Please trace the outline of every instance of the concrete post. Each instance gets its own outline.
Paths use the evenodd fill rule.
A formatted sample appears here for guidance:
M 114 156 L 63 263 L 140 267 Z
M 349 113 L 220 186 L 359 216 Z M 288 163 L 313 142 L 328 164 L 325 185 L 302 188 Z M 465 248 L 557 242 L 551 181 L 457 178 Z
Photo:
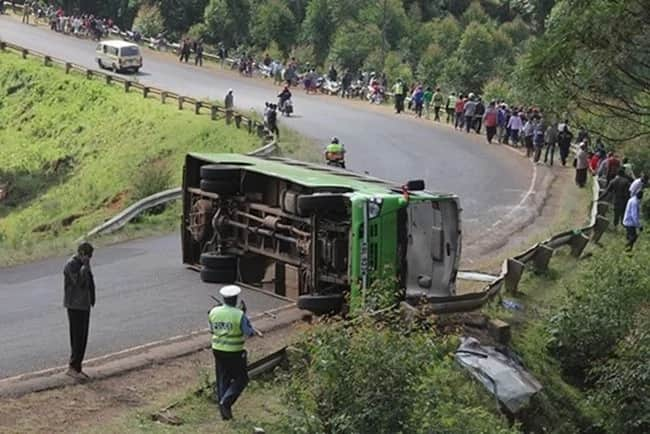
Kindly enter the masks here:
M 71 69 L 71 63 L 67 62 L 66 62 L 64 66 L 65 68 L 65 73 L 68 74 L 69 74 L 69 73 Z
M 111 75 L 107 74 L 105 76 L 105 81 L 107 85 L 110 85 L 112 82 L 113 77 Z
M 502 320 L 496 319 L 490 319 L 487 324 L 488 331 L 489 335 L 499 343 L 503 345 L 509 345 L 511 338 L 511 332 L 510 325 Z
M 51 57 L 46 55 L 45 57 L 44 55 L 43 61 L 45 66 L 49 66 L 51 62 Z
M 589 241 L 589 237 L 582 233 L 583 232 L 579 232 L 574 234 L 570 242 L 571 250 L 571 255 L 577 258 L 579 258 L 587 245 Z
M 196 101 L 194 107 L 194 111 L 196 115 L 200 114 L 200 111 L 202 104 L 200 101 Z
M 167 94 L 165 91 L 161 91 L 160 94 L 161 103 L 165 105 Z
M 182 96 L 178 96 L 178 109 L 181 110 L 183 109 L 184 97 Z
M 593 226 L 591 238 L 594 243 L 598 243 L 603 234 L 608 227 L 610 223 L 608 219 L 602 216 L 598 215 L 595 222 L 594 226 Z
M 86 72 L 86 77 L 87 79 L 91 79 L 93 75 L 93 71 L 89 69 L 87 69 Z
M 554 250 L 546 245 L 541 244 L 536 248 L 533 258 L 533 262 L 536 272 L 540 273 L 548 270 L 548 265 L 553 254 Z
M 508 258 L 507 261 L 506 273 L 504 278 L 505 282 L 506 291 L 512 294 L 516 294 L 519 282 L 522 276 L 525 266 L 526 265 L 522 262 L 512 258 Z
M 6 43 L 4 41 L 0 41 L 0 50 L 5 51 L 6 49 Z
M 150 91 L 150 88 L 146 86 L 144 86 L 143 89 L 143 98 L 147 98 Z
M 26 59 L 28 54 L 28 50 L 26 49 L 22 49 L 22 53 L 21 51 L 22 57 L 24 59 Z
M 210 112 L 211 120 L 217 120 L 217 117 L 218 109 L 216 105 L 211 105 L 210 108 Z
M 127 80 L 125 80 L 124 85 L 124 91 L 128 93 L 130 89 L 131 85 L 131 81 Z

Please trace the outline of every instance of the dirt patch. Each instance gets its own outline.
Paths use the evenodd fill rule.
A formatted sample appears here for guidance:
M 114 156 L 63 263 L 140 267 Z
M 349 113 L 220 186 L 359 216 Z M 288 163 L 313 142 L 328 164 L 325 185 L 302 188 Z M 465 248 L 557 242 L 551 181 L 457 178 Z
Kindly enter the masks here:
M 126 201 L 128 197 L 128 193 L 125 191 L 120 192 L 109 200 L 106 206 L 108 210 L 113 211 L 120 211 L 124 209 Z
M 27 433 L 46 432 L 50 433 L 79 432 L 93 430 L 110 423 L 119 417 L 139 411 L 156 411 L 168 404 L 172 397 L 199 389 L 201 377 L 213 370 L 213 358 L 210 350 L 203 351 L 119 376 L 54 390 L 27 395 L 21 398 L 0 400 L 0 433 Z M 307 326 L 303 324 L 297 324 L 291 327 L 264 334 L 264 338 L 252 338 L 247 345 L 250 360 L 257 359 L 291 343 L 297 334 Z M 47 417 L 43 417 L 46 410 Z

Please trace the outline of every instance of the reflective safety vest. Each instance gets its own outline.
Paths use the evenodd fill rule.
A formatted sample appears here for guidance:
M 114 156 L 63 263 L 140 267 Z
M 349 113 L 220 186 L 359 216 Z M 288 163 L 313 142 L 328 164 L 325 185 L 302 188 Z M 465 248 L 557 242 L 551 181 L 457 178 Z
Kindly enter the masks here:
M 338 153 L 343 153 L 343 145 L 342 145 L 339 143 L 330 143 L 326 148 L 326 152 L 331 153 L 337 154 Z
M 452 95 L 449 95 L 448 97 L 447 104 L 447 108 L 455 108 L 455 105 L 457 100 L 456 96 Z
M 209 320 L 212 337 L 212 349 L 227 352 L 236 352 L 244 350 L 244 335 L 241 329 L 241 322 L 244 314 L 242 310 L 226 305 L 222 305 L 212 309 L 209 314 Z
M 396 95 L 403 95 L 404 93 L 404 85 L 401 83 L 396 83 L 394 86 L 393 90 Z

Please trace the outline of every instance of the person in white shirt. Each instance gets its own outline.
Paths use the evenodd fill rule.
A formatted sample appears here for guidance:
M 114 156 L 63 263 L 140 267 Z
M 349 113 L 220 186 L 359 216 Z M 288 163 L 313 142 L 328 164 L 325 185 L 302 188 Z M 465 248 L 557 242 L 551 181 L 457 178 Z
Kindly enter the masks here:
M 643 190 L 644 188 L 648 183 L 648 175 L 645 175 L 645 174 L 633 181 L 629 188 L 630 196 L 631 197 L 632 197 L 636 196 L 639 192 Z
M 623 224 L 627 232 L 626 236 L 628 241 L 626 245 L 627 251 L 631 250 L 638 237 L 637 230 L 641 231 L 643 230 L 640 218 L 640 206 L 643 196 L 643 192 L 641 189 L 637 194 L 629 199 L 624 213 Z

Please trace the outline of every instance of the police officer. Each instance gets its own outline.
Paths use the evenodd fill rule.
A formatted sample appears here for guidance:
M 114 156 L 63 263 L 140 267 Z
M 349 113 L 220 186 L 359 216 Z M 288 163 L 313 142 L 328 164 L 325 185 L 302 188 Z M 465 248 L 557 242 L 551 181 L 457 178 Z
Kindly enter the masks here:
M 340 143 L 339 139 L 336 137 L 332 137 L 330 144 L 326 148 L 326 159 L 329 163 L 331 161 L 335 161 L 343 168 L 345 168 L 345 164 L 344 159 L 345 150 L 344 145 Z
M 224 304 L 213 308 L 209 313 L 209 320 L 212 337 L 212 348 L 215 361 L 216 380 L 215 393 L 219 406 L 220 413 L 223 420 L 232 419 L 231 407 L 243 391 L 248 383 L 247 360 L 244 345 L 245 338 L 254 335 L 254 330 L 245 312 L 246 306 L 242 303 L 242 309 L 236 307 L 237 300 L 241 290 L 238 286 L 230 285 L 221 288 L 220 293 L 223 298 Z

